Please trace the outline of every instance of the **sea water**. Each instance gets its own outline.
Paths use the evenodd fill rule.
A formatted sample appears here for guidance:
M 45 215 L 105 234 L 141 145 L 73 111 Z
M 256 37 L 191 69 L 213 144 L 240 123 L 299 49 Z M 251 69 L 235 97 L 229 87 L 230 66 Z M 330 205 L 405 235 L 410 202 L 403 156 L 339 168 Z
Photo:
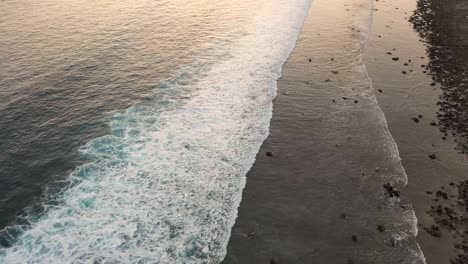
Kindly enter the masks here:
M 310 4 L 310 0 L 182 1 L 40 1 L 5 1 L 0 4 L 0 43 L 2 134 L 2 145 L 6 152 L 2 157 L 2 205 L 19 202 L 6 210 L 0 255 L 0 262 L 11 263 L 216 263 L 223 259 L 248 172 L 263 141 L 267 137 L 276 85 L 282 66 L 292 49 Z M 21 208 L 37 201 L 39 209 L 26 210 L 16 219 L 11 217 Z

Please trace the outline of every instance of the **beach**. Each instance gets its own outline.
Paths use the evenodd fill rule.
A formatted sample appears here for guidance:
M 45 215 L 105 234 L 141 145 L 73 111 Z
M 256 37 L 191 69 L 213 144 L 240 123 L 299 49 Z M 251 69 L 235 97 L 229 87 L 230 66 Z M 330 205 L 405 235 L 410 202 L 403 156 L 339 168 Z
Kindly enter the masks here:
M 236 224 L 233 229 L 225 263 L 424 263 L 424 258 L 415 239 L 417 228 L 412 207 L 406 196 L 400 196 L 400 190 L 406 185 L 407 179 L 399 158 L 397 149 L 375 97 L 373 88 L 362 60 L 362 52 L 372 24 L 373 3 L 366 1 L 317 1 L 313 2 L 295 49 L 284 66 L 282 76 L 278 83 L 278 94 L 275 100 L 269 138 L 265 142 L 248 177 Z
M 381 89 L 383 93 L 377 93 L 378 101 L 387 118 L 390 131 L 396 140 L 409 181 L 403 192 L 412 202 L 419 224 L 418 241 L 429 264 L 446 263 L 467 263 L 467 213 L 466 186 L 468 163 L 466 154 L 467 126 L 466 111 L 468 102 L 466 98 L 467 86 L 467 58 L 468 54 L 467 41 L 468 10 L 466 1 L 434 1 L 379 1 L 376 5 L 377 11 L 374 20 L 374 32 L 371 36 L 366 54 L 366 61 L 375 89 Z
M 353 3 L 327 2 L 327 6 L 319 0 L 315 0 L 292 55 L 284 66 L 274 110 L 269 136 L 257 157 L 257 161 L 249 174 L 237 221 L 231 238 L 225 263 L 320 263 L 423 263 L 434 264 L 467 262 L 466 220 L 467 216 L 466 186 L 468 163 L 466 152 L 466 113 L 467 35 L 466 4 L 453 1 L 376 1 L 369 33 L 363 54 L 366 68 L 379 106 L 383 111 L 391 136 L 396 142 L 408 182 L 399 184 L 406 209 L 413 210 L 417 219 L 417 246 L 425 257 L 413 258 L 417 253 L 394 248 L 388 239 L 395 230 L 379 232 L 376 228 L 395 221 L 384 217 L 377 220 L 372 216 L 381 214 L 366 206 L 373 201 L 359 201 L 360 189 L 358 177 L 368 178 L 358 168 L 375 165 L 384 154 L 363 149 L 364 142 L 380 147 L 385 147 L 373 137 L 359 138 L 371 134 L 367 131 L 353 130 L 346 124 L 338 127 L 348 131 L 347 136 L 324 129 L 334 117 L 323 117 L 324 108 L 333 113 L 333 105 L 349 95 L 334 99 L 336 87 L 353 87 L 353 82 L 338 83 L 335 76 L 329 77 L 325 72 L 343 70 L 339 62 L 345 33 L 330 34 L 325 25 L 333 17 L 335 30 L 339 29 L 345 12 L 354 10 Z M 379 178 L 379 168 L 372 175 L 372 180 L 386 184 Z M 354 169 L 350 164 L 357 155 L 361 163 Z M 349 223 L 357 214 L 361 216 L 360 223 Z M 319 142 L 335 143 L 335 151 L 331 143 L 326 150 Z M 347 29 L 354 32 L 363 30 L 351 25 Z M 356 112 L 366 122 L 366 113 Z M 372 129 L 372 124 L 363 123 L 367 130 Z M 359 238 L 359 243 L 353 239 L 352 234 Z M 332 204 L 341 202 L 342 207 Z M 376 261 L 375 256 L 384 257 Z M 375 189 L 381 187 L 376 182 Z

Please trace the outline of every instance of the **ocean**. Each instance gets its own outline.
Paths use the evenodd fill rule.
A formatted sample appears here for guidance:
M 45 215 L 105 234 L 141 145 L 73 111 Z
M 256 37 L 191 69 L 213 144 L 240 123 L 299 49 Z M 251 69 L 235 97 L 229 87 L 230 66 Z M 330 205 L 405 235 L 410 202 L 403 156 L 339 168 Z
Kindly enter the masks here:
M 0 3 L 0 144 L 2 151 L 0 158 L 0 263 L 219 263 L 224 259 L 249 171 L 253 165 L 260 148 L 269 135 L 270 120 L 283 65 L 292 51 L 312 2 L 308 0 L 253 0 L 229 1 L 224 0 L 90 1 L 29 1 L 8 0 Z M 378 106 L 372 104 L 370 121 L 379 120 L 377 132 L 382 134 L 376 143 L 389 153 L 387 167 L 389 181 L 404 185 L 407 181 L 397 151 Z M 371 22 L 372 5 L 366 0 L 351 7 L 356 15 L 355 24 L 362 31 L 357 48 L 348 49 L 352 59 L 359 55 Z M 365 86 L 361 96 L 376 101 L 360 60 L 355 60 L 356 65 L 347 73 L 348 85 Z M 410 211 L 402 218 L 399 214 L 389 220 L 401 220 L 403 228 L 395 239 L 399 241 L 415 235 L 416 220 Z M 363 191 L 375 187 L 375 182 L 361 180 Z M 417 246 L 410 253 L 417 256 Z
M 0 260 L 9 263 L 62 263 L 117 262 L 201 263 L 222 260 L 245 182 L 245 175 L 253 163 L 258 149 L 267 135 L 272 103 L 281 68 L 293 46 L 310 3 L 308 0 L 290 1 L 165 1 L 88 1 L 84 2 L 40 1 L 5 1 L 1 3 L 0 45 L 1 77 L 1 146 L 4 151 L 0 159 L 1 174 L 2 246 Z

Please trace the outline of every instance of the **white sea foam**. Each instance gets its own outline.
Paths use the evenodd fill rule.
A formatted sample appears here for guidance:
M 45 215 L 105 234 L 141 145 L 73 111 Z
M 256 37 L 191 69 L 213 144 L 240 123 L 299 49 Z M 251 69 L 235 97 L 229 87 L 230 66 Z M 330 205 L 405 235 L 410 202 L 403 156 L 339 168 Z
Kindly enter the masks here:
M 0 262 L 5 263 L 218 263 L 224 258 L 228 239 L 237 214 L 246 175 L 262 143 L 267 136 L 272 112 L 272 101 L 276 94 L 276 81 L 280 76 L 281 67 L 291 52 L 310 4 L 310 0 L 267 0 L 244 36 L 233 44 L 228 57 L 201 76 L 183 73 L 173 80 L 156 85 L 157 97 L 132 107 L 121 114 L 114 116 L 110 124 L 111 134 L 93 140 L 81 149 L 95 161 L 78 167 L 69 177 L 70 186 L 62 191 L 58 205 L 49 207 L 45 213 L 21 234 L 14 246 L 0 250 Z

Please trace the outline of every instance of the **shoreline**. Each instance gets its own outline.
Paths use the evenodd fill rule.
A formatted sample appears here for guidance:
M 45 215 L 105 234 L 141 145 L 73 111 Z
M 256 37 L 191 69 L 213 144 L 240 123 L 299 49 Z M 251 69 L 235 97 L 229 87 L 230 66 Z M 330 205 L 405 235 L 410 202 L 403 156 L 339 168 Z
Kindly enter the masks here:
M 275 100 L 269 138 L 265 141 L 249 174 L 238 215 L 227 250 L 225 264 L 246 263 L 425 263 L 415 239 L 417 229 L 414 213 L 408 200 L 400 197 L 399 189 L 403 187 L 407 181 L 397 150 L 364 69 L 361 48 L 363 37 L 366 33 L 371 11 L 367 1 L 329 1 L 315 0 L 302 29 L 299 39 L 293 52 L 283 68 L 283 74 L 278 83 L 278 95 Z
M 365 53 L 367 65 L 374 85 L 379 103 L 389 122 L 389 128 L 399 147 L 401 158 L 409 179 L 408 183 L 403 192 L 411 201 L 415 209 L 419 227 L 418 240 L 429 264 L 465 263 L 467 259 L 466 247 L 468 243 L 465 235 L 467 218 L 466 203 L 466 172 L 468 168 L 467 157 L 463 150 L 466 139 L 462 132 L 467 130 L 467 124 L 463 124 L 461 107 L 468 105 L 466 100 L 453 98 L 450 93 L 459 92 L 465 87 L 461 80 L 467 71 L 452 60 L 447 59 L 454 53 L 451 47 L 461 47 L 463 42 L 468 43 L 467 38 L 463 38 L 463 23 L 456 24 L 454 19 L 464 12 L 468 14 L 468 8 L 462 8 L 451 1 L 442 3 L 437 0 L 404 1 L 398 0 L 390 3 L 377 2 L 373 28 L 373 33 L 370 37 L 368 48 Z M 463 49 L 455 48 L 458 53 L 457 60 L 462 59 Z M 430 8 L 436 8 L 433 16 L 428 16 Z M 455 117 L 450 114 L 449 110 L 454 110 Z

